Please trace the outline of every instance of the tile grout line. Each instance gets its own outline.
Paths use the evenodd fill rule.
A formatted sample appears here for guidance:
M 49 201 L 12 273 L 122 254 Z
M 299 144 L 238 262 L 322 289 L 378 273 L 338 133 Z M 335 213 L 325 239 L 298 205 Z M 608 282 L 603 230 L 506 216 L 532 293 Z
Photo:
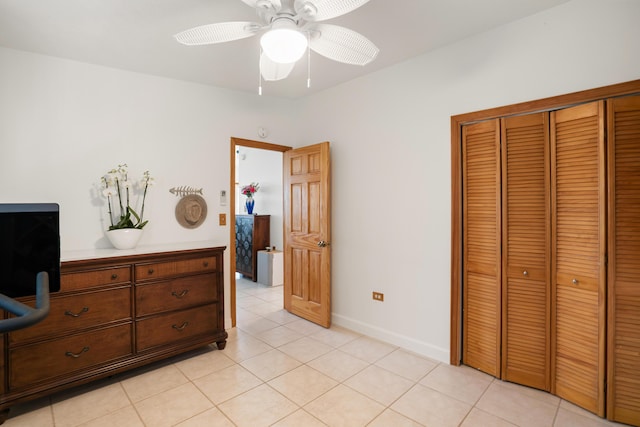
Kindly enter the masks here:
M 359 337 L 357 337 L 344 343 L 337 347 L 329 345 L 332 349 L 328 352 L 318 356 L 306 362 L 298 361 L 303 364 L 299 366 L 306 366 L 321 374 L 327 375 L 310 366 L 307 364 L 333 351 L 339 351 L 350 356 L 367 363 L 367 365 L 340 381 L 336 381 L 336 384 L 328 390 L 324 392 L 305 404 L 306 405 L 320 398 L 341 385 L 342 385 L 370 400 L 379 404 L 383 407 L 382 411 L 369 421 L 367 425 L 373 422 L 383 413 L 388 410 L 392 411 L 391 406 L 417 385 L 418 385 L 421 380 L 440 365 L 440 362 L 436 363 L 433 368 L 432 368 L 418 379 L 417 380 L 409 379 L 375 364 L 401 348 L 396 346 L 390 351 L 371 362 L 345 352 L 340 348 L 364 336 L 359 334 Z M 412 382 L 412 385 L 389 404 L 385 404 L 374 399 L 349 386 L 346 382 L 371 366 L 379 368 L 398 376 L 398 377 L 406 379 Z M 273 348 L 277 349 L 292 342 L 295 342 L 306 337 L 325 345 L 327 344 L 310 336 L 316 332 L 314 332 L 305 334 L 300 338 Z M 271 345 L 267 342 L 262 340 L 259 336 L 255 335 L 248 331 L 245 331 L 251 336 L 264 342 L 268 345 Z M 400 415 L 417 423 L 422 424 L 402 414 Z M 274 378 L 274 379 L 292 371 L 290 370 L 285 372 Z M 304 406 L 299 406 L 299 409 L 304 410 Z M 253 312 L 251 312 L 263 318 L 265 317 Z M 282 324 L 278 325 L 286 327 L 286 324 Z M 277 328 L 277 325 L 275 328 L 267 329 L 269 330 Z M 247 311 L 251 311 L 249 307 Z M 288 399 L 284 394 L 283 396 Z
M 328 376 L 336 382 L 336 384 L 330 388 L 303 405 L 299 405 L 295 402 L 293 402 L 298 408 L 298 410 L 302 410 L 314 418 L 317 419 L 314 415 L 309 413 L 304 407 L 314 401 L 319 399 L 339 386 L 342 385 L 359 394 L 366 398 L 371 400 L 383 406 L 382 411 L 373 418 L 368 424 L 372 422 L 384 412 L 389 409 L 390 411 L 390 405 L 385 405 L 363 394 L 359 391 L 354 389 L 345 383 L 347 381 L 364 370 L 371 366 L 376 366 L 375 362 L 371 362 L 355 357 L 359 360 L 366 362 L 366 366 L 344 379 L 340 381 L 334 379 Z M 350 340 L 337 347 L 329 345 L 331 350 L 316 357 L 308 361 L 304 362 L 298 359 L 295 359 L 302 364 L 293 369 L 298 369 L 301 366 L 305 366 L 323 375 L 327 375 L 309 365 L 309 363 L 320 358 L 325 355 L 333 351 L 340 351 L 345 354 L 340 348 L 341 347 L 357 339 L 357 337 L 352 340 Z M 271 346 L 268 342 L 262 340 L 260 337 L 253 334 L 251 332 L 245 331 L 246 332 L 253 337 L 262 341 L 279 351 L 279 347 L 295 342 L 304 338 L 309 338 L 321 344 L 328 345 L 325 343 L 310 336 L 317 332 L 305 333 L 302 337 L 276 347 Z M 282 394 L 279 390 L 275 389 L 274 389 L 268 381 L 262 383 L 265 384 L 288 400 L 291 401 L 288 397 Z M 270 381 L 276 378 L 278 378 L 292 371 L 292 370 L 281 373 L 281 374 L 269 380 Z M 270 329 L 274 329 L 280 326 L 286 327 L 286 324 L 280 324 L 280 325 Z M 378 361 L 387 356 L 386 354 L 375 360 Z M 288 328 L 294 332 L 301 333 L 290 328 Z M 289 414 L 284 417 L 281 420 L 291 415 Z M 396 350 L 394 348 L 389 354 Z M 287 353 L 282 352 L 291 358 Z M 287 323 L 293 323 L 292 321 Z M 280 421 L 279 419 L 276 423 Z M 258 355 L 254 357 L 260 356 Z
M 220 406 L 231 400 L 235 399 L 244 394 L 254 390 L 259 387 L 266 386 L 271 392 L 275 392 L 276 394 L 292 404 L 293 410 L 272 423 L 271 425 L 281 422 L 295 413 L 302 410 L 306 415 L 323 424 L 327 424 L 323 420 L 305 409 L 305 407 L 315 401 L 324 397 L 329 393 L 342 385 L 349 390 L 377 404 L 382 408 L 380 412 L 372 411 L 369 414 L 375 413 L 371 419 L 364 424 L 369 425 L 374 424 L 381 416 L 387 412 L 392 412 L 396 415 L 407 419 L 420 425 L 424 424 L 401 412 L 396 411 L 391 407 L 395 404 L 418 386 L 424 387 L 448 397 L 469 405 L 466 401 L 460 399 L 462 394 L 458 397 L 449 395 L 454 393 L 453 389 L 446 392 L 441 391 L 437 388 L 439 383 L 431 381 L 429 385 L 420 383 L 439 369 L 447 366 L 444 362 L 440 362 L 421 355 L 415 355 L 435 364 L 425 372 L 413 379 L 414 377 L 409 378 L 399 373 L 393 371 L 394 366 L 399 366 L 393 364 L 400 360 L 411 360 L 409 359 L 396 359 L 395 362 L 391 358 L 385 363 L 387 367 L 385 367 L 377 364 L 399 351 L 404 351 L 410 354 L 414 354 L 413 352 L 379 340 L 377 339 L 353 332 L 354 336 L 338 335 L 334 336 L 330 334 L 325 335 L 319 333 L 326 329 L 318 329 L 311 325 L 307 325 L 300 317 L 285 321 L 286 317 L 274 315 L 275 312 L 268 312 L 269 306 L 273 307 L 276 310 L 280 311 L 283 308 L 278 308 L 279 305 L 274 303 L 275 300 L 264 300 L 255 294 L 259 294 L 263 297 L 273 299 L 273 293 L 269 292 L 258 292 L 246 296 L 261 301 L 255 306 L 255 310 L 264 313 L 262 314 L 253 312 L 248 308 L 240 309 L 247 313 L 251 319 L 246 323 L 259 323 L 266 320 L 270 322 L 268 325 L 274 324 L 264 330 L 255 330 L 250 327 L 246 330 L 238 326 L 234 336 L 229 342 L 235 341 L 250 340 L 242 344 L 238 343 L 236 350 L 238 352 L 233 354 L 239 358 L 229 356 L 222 351 L 222 355 L 229 359 L 230 364 L 227 366 L 196 378 L 190 378 L 196 374 L 197 376 L 197 371 L 184 371 L 178 366 L 178 362 L 198 355 L 198 353 L 194 353 L 188 357 L 180 358 L 180 356 L 188 355 L 188 353 L 166 360 L 167 364 L 161 363 L 151 369 L 149 364 L 142 368 L 148 368 L 148 370 L 142 370 L 139 372 L 131 371 L 131 376 L 126 376 L 120 379 L 109 377 L 110 381 L 105 385 L 113 384 L 117 382 L 120 388 L 124 393 L 130 405 L 133 409 L 139 422 L 148 427 L 151 427 L 142 417 L 135 402 L 132 401 L 132 396 L 125 387 L 123 381 L 137 376 L 166 366 L 173 365 L 186 379 L 185 383 L 175 387 L 168 389 L 171 390 L 186 384 L 190 383 L 192 387 L 205 397 L 207 401 L 213 406 L 196 414 L 189 415 L 185 420 L 177 421 L 176 424 L 179 424 L 201 415 L 206 412 L 214 409 L 220 412 L 231 425 L 237 426 L 238 424 L 226 413 L 205 393 L 205 389 L 201 389 L 196 383 L 198 379 L 222 370 L 233 367 L 242 369 L 257 379 L 258 384 L 248 388 L 231 397 L 225 398 L 225 400 L 220 402 Z M 355 377 L 361 374 L 366 370 L 372 368 L 380 369 L 409 382 L 409 388 L 402 392 L 397 396 L 393 397 L 391 401 L 387 404 L 379 401 L 375 398 L 370 396 L 347 384 L 351 380 Z M 295 390 L 296 384 L 301 385 L 295 381 L 289 385 L 282 381 L 281 384 L 286 386 L 282 392 L 275 388 L 271 383 L 275 380 L 294 371 L 294 370 L 304 367 L 310 369 L 315 373 L 325 376 L 335 382 L 329 389 L 323 391 L 318 395 L 313 397 L 307 402 L 301 405 L 285 395 L 285 391 L 289 394 L 295 397 L 289 390 Z M 280 373 L 272 378 L 264 380 L 253 372 L 252 370 L 242 365 L 245 361 L 258 357 L 274 350 L 276 350 L 300 364 L 292 368 L 286 368 L 284 372 L 277 370 L 272 370 L 272 372 L 280 372 Z M 358 360 L 358 362 L 346 370 L 339 371 L 333 370 L 326 371 L 337 374 L 341 379 L 335 378 L 329 374 L 327 374 L 311 365 L 314 361 L 318 361 L 323 357 L 335 352 Z M 506 382 L 494 377 L 490 377 L 491 379 L 488 384 L 477 397 L 470 395 L 476 398 L 470 406 L 470 408 L 458 422 L 459 426 L 470 420 L 471 413 L 475 410 L 482 412 L 484 414 L 489 415 L 510 424 L 515 423 L 506 419 L 496 414 L 492 411 L 482 409 L 477 406 L 489 392 L 492 386 L 496 386 L 502 383 L 509 384 L 514 384 Z M 283 334 L 284 338 L 288 334 L 287 330 L 294 334 L 299 335 L 295 338 L 278 345 L 271 345 L 265 338 L 261 338 L 260 335 L 281 327 L 283 328 Z M 355 345 L 350 350 L 354 350 L 362 357 L 356 356 L 348 352 L 345 347 L 356 342 L 358 340 L 363 338 L 370 339 L 374 341 L 389 345 L 392 349 L 386 353 L 384 347 L 378 348 L 375 346 L 369 346 L 365 341 L 363 347 L 359 348 Z M 61 425 L 62 419 L 56 421 L 54 409 L 54 398 L 49 395 L 43 403 L 49 406 L 47 413 L 51 418 L 52 426 L 55 427 Z M 562 398 L 554 401 L 556 406 L 551 421 L 551 425 L 554 426 L 559 422 L 562 406 Z M 314 346 L 310 351 L 306 351 L 308 347 L 304 345 L 292 348 L 291 355 L 281 348 L 305 339 L 307 340 L 309 346 Z M 83 422 L 89 424 L 102 417 L 113 414 L 129 407 L 129 405 L 123 408 L 119 408 L 108 412 L 108 413 Z M 387 400 L 384 396 L 389 397 L 394 396 L 395 393 L 383 395 L 378 393 L 371 393 L 371 396 L 377 396 L 385 401 Z M 379 381 L 375 383 L 376 387 L 383 389 L 387 381 Z M 353 381 L 354 386 L 361 387 L 367 384 L 366 379 L 369 377 L 363 377 L 366 381 L 359 384 Z M 214 345 L 210 345 L 208 351 L 216 352 L 220 351 Z M 600 422 L 605 421 L 602 425 L 609 425 L 613 426 L 619 424 L 613 423 L 607 423 L 606 420 L 598 419 Z M 402 369 L 396 369 L 400 372 L 405 372 L 408 376 L 410 372 L 418 373 L 416 371 L 406 371 Z M 318 349 L 325 350 L 322 346 L 326 347 L 326 351 L 320 354 L 315 354 Z M 244 353 L 250 354 L 258 349 L 259 351 L 248 358 Z M 242 351 L 238 350 L 249 342 L 251 344 Z M 252 346 L 254 341 L 261 344 L 257 348 Z M 585 414 L 574 412 L 578 416 L 587 418 Z M 292 355 L 295 354 L 303 358 L 307 361 L 303 361 Z M 343 378 L 339 372 L 348 373 L 348 376 Z M 312 359 L 306 360 L 307 356 L 312 354 Z M 318 362 L 317 366 L 321 367 L 330 365 L 323 365 Z M 269 305 L 259 308 L 256 306 L 267 304 Z M 534 395 L 531 399 L 539 400 Z M 187 372 L 192 372 L 192 375 L 187 375 Z M 262 346 L 269 349 L 264 351 Z M 315 394 L 310 392 L 309 397 Z M 386 374 L 381 375 L 386 379 Z M 545 399 L 540 401 L 545 404 Z M 215 361 L 219 361 L 216 355 Z M 364 365 L 359 369 L 360 364 Z M 148 396 L 142 401 L 152 396 Z M 151 395 L 154 396 L 161 392 Z M 273 315 L 271 318 L 267 318 L 271 315 Z M 353 373 L 351 370 L 356 369 Z M 263 289 L 267 291 L 267 287 Z M 277 318 L 279 320 L 271 320 Z M 250 348 L 250 350 L 246 350 L 246 348 Z M 406 381 L 403 386 L 406 386 Z M 317 390 L 322 390 L 322 387 Z M 374 353 L 370 351 L 375 350 Z M 131 415 L 133 420 L 133 413 Z M 317 348 L 314 347 L 318 344 Z M 385 354 L 379 355 L 381 353 Z M 303 399 L 298 400 L 303 401 Z

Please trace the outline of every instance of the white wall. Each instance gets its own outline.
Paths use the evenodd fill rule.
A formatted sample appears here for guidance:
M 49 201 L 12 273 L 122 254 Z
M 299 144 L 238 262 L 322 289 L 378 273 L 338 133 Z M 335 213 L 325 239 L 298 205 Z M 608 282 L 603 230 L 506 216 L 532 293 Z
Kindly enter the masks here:
M 450 116 L 458 114 L 552 96 L 640 78 L 640 2 L 633 0 L 575 0 L 559 7 L 463 41 L 305 99 L 300 102 L 305 125 L 301 140 L 311 141 L 330 140 L 332 145 L 333 219 L 332 254 L 333 322 L 378 337 L 445 361 L 449 360 L 450 240 Z M 372 290 L 385 293 L 384 303 L 372 301 Z
M 217 226 L 217 214 L 229 209 L 218 205 L 218 191 L 229 189 L 229 137 L 254 139 L 258 127 L 268 124 L 271 142 L 295 147 L 327 140 L 332 143 L 333 191 L 332 203 L 333 321 L 444 361 L 449 359 L 450 192 L 450 115 L 531 100 L 640 78 L 639 29 L 640 3 L 636 0 L 574 0 L 559 7 L 416 58 L 299 101 L 289 101 L 158 78 L 0 48 L 0 202 L 53 201 L 61 204 L 63 251 L 108 246 L 103 236 L 104 208 L 93 199 L 92 186 L 103 172 L 120 162 L 127 162 L 132 171 L 151 170 L 157 181 L 147 208 L 150 224 L 141 244 L 211 240 L 228 246 L 228 228 Z M 167 189 L 179 185 L 203 187 L 210 212 L 204 225 L 194 230 L 182 229 L 173 218 L 176 199 Z M 371 301 L 372 290 L 385 292 L 384 303 Z M 229 275 L 225 280 L 228 312 Z
M 149 192 L 144 216 L 150 220 L 140 243 L 141 247 L 174 243 L 207 241 L 220 246 L 229 246 L 229 226 L 218 226 L 218 213 L 229 213 L 229 204 L 220 207 L 219 190 L 229 191 L 230 137 L 255 138 L 258 127 L 269 124 L 270 138 L 284 145 L 291 145 L 292 137 L 289 101 L 172 80 L 6 49 L 0 47 L 0 202 L 55 202 L 60 204 L 61 242 L 63 252 L 110 248 L 103 231 L 108 227 L 105 200 L 95 195 L 100 176 L 120 163 L 127 163 L 132 174 L 137 176 L 148 169 L 156 179 L 156 185 Z M 175 220 L 175 207 L 179 198 L 169 193 L 170 188 L 185 185 L 203 189 L 209 212 L 205 222 L 197 229 L 185 229 Z M 227 325 L 229 317 L 229 275 L 225 278 Z M 228 249 L 225 255 L 225 271 L 230 271 Z
M 270 238 L 271 246 L 275 246 L 279 250 L 283 250 L 283 153 L 276 151 L 272 151 L 247 147 L 237 147 L 240 152 L 237 162 L 237 172 L 239 187 L 237 192 L 238 200 L 236 207 L 237 213 L 246 214 L 246 197 L 240 194 L 240 188 L 253 182 L 259 182 L 259 189 L 254 198 L 254 214 L 271 215 L 270 222 Z

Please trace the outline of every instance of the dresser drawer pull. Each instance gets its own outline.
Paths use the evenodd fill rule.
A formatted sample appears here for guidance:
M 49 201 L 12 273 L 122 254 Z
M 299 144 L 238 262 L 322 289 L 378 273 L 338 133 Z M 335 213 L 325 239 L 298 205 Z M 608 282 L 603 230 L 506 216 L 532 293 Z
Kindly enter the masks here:
M 118 277 L 118 275 L 114 273 L 114 274 L 111 275 L 111 279 L 114 280 L 116 280 Z
M 174 291 L 170 294 L 173 296 L 179 299 L 181 299 L 187 295 L 188 291 L 188 289 L 182 290 L 179 294 Z
M 189 324 L 189 322 L 184 322 L 182 325 L 178 326 L 176 324 L 172 325 L 172 328 L 177 329 L 175 330 L 181 331 L 185 329 Z
M 204 267 L 208 267 L 209 266 L 209 262 L 208 261 L 204 261 L 203 264 Z
M 69 357 L 78 358 L 84 353 L 88 352 L 90 347 L 86 346 L 78 353 L 73 353 L 69 351 L 68 351 L 64 354 Z
M 81 311 L 78 313 L 77 314 L 70 311 L 71 310 L 66 310 L 64 313 L 65 315 L 70 316 L 75 318 L 79 317 L 84 313 L 88 312 L 89 310 L 89 308 L 87 307 L 83 307 Z
M 154 273 L 154 269 L 150 268 L 148 270 L 148 274 L 151 275 Z

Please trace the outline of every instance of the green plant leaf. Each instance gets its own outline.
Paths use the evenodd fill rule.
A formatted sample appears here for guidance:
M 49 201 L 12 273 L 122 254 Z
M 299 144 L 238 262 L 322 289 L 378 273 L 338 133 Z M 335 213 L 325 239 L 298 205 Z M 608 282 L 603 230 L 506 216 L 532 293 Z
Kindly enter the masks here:
M 141 219 L 139 215 L 130 207 L 128 207 L 128 215 L 133 215 L 136 220 L 136 225 L 140 223 L 141 221 Z

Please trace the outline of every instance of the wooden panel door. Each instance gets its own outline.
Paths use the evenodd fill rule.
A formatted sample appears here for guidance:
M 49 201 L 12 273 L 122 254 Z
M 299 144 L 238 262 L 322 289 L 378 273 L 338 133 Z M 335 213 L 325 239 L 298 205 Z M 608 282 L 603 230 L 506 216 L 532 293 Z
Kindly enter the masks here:
M 320 144 L 294 149 L 284 153 L 284 273 L 284 305 L 286 310 L 322 326 L 329 327 L 331 322 L 330 245 L 330 168 L 329 143 L 325 142 Z
M 607 417 L 613 420 L 634 425 L 640 425 L 640 96 L 610 100 L 607 105 L 608 117 L 609 209 L 609 225 L 608 314 L 608 368 Z
M 548 112 L 528 115 L 502 119 L 502 214 L 503 228 L 502 247 L 503 265 L 502 282 L 502 379 L 544 390 L 550 390 L 550 193 Z
M 552 391 L 559 396 L 599 415 L 604 416 L 605 332 L 605 248 L 606 242 L 605 199 L 604 102 L 601 101 L 551 112 L 552 162 L 552 210 L 553 214 L 552 271 L 552 336 L 554 340 L 552 347 Z
M 463 363 L 500 378 L 501 261 L 500 246 L 501 227 L 500 212 L 501 197 L 500 178 L 500 142 L 499 119 L 465 126 L 462 135 L 463 179 L 463 344 L 462 359 Z

